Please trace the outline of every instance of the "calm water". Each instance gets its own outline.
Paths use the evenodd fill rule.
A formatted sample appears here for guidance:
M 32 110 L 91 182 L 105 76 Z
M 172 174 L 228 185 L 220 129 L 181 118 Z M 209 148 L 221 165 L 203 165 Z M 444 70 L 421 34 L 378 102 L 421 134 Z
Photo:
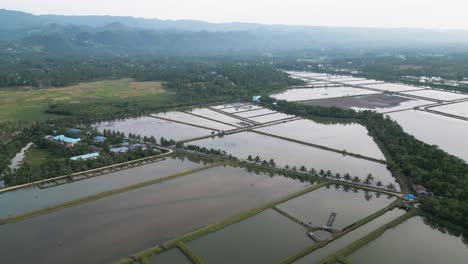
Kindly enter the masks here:
M 148 137 L 153 136 L 158 140 L 162 137 L 175 140 L 182 140 L 204 136 L 210 135 L 213 130 L 205 129 L 163 120 L 152 117 L 148 117 L 133 118 L 99 123 L 95 125 L 100 131 L 105 129 L 109 130 L 122 132 L 128 135 L 130 133 Z
M 466 264 L 468 260 L 468 246 L 462 242 L 461 238 L 445 233 L 433 228 L 426 223 L 422 217 L 414 217 L 401 224 L 393 229 L 386 231 L 383 235 L 351 254 L 348 258 L 352 263 L 360 263 L 367 264 L 376 263 L 385 264 L 402 263 L 425 264 L 437 264 L 441 263 L 462 264 Z
M 0 226 L 0 252 L 3 263 L 70 264 L 80 263 L 94 264 L 109 263 L 177 237 L 202 226 L 218 222 L 252 208 L 254 208 L 306 188 L 308 184 L 280 176 L 271 177 L 267 175 L 250 173 L 243 168 L 218 167 L 153 185 L 119 194 L 88 203 L 28 219 L 14 223 Z M 17 254 L 24 251 L 28 254 Z
M 333 225 L 333 228 L 341 230 L 350 225 L 382 209 L 397 199 L 394 197 L 389 198 L 388 195 L 379 195 L 378 193 L 350 188 L 345 186 L 329 185 L 286 202 L 277 206 L 281 210 L 309 225 L 316 227 L 320 227 L 326 225 L 328 218 L 333 211 L 337 214 L 336 219 Z
M 103 192 L 170 175 L 185 170 L 196 168 L 204 164 L 198 164 L 190 161 L 171 158 L 167 158 L 166 160 L 99 176 L 66 184 L 44 189 L 33 187 L 24 188 L 0 194 L 0 218 L 4 218 L 63 203 Z
M 376 144 L 370 136 L 368 136 L 368 131 L 364 126 L 355 123 L 343 124 L 324 124 L 315 122 L 311 120 L 306 120 L 304 119 L 256 129 L 256 130 L 267 133 L 290 138 L 306 142 L 325 146 L 339 150 L 345 150 L 349 152 L 384 160 L 386 159 Z
M 306 234 L 308 230 L 273 210 L 269 209 L 257 215 L 213 233 L 211 233 L 198 239 L 191 241 L 187 244 L 195 253 L 202 257 L 206 264 L 233 264 L 242 263 L 263 264 L 277 263 L 286 258 L 313 244 L 313 240 L 309 239 Z
M 206 119 L 182 112 L 167 112 L 165 113 L 161 113 L 155 114 L 152 116 L 157 116 L 177 121 L 179 121 L 187 123 L 206 127 L 213 129 L 220 130 L 229 130 L 237 128 L 233 126 L 231 126 L 225 125 L 225 124 Z
M 250 117 L 261 115 L 275 113 L 275 111 L 268 109 L 257 109 L 259 110 L 255 110 L 246 112 L 235 113 L 236 116 L 247 118 Z
M 370 222 L 335 240 L 324 247 L 319 249 L 293 263 L 296 264 L 312 264 L 319 263 L 323 259 L 333 254 L 339 250 L 344 249 L 346 246 L 355 241 L 362 238 L 383 225 L 401 216 L 406 212 L 403 210 L 397 209 L 388 212 Z M 359 262 L 352 262 L 355 263 L 361 263 Z
M 422 91 L 406 92 L 404 93 L 406 94 L 420 96 L 433 99 L 447 101 L 455 100 L 459 99 L 468 98 L 468 95 L 455 93 L 435 90 L 420 90 Z
M 195 114 L 209 118 L 235 126 L 242 126 L 238 124 L 243 121 L 241 120 L 233 117 L 205 108 L 195 108 L 197 109 L 192 109 L 191 112 Z M 224 109 L 219 109 L 222 110 Z
M 384 91 L 397 92 L 417 90 L 426 89 L 423 87 L 419 87 L 401 84 L 388 83 L 385 83 L 381 84 L 377 84 L 369 85 L 365 85 L 365 87 L 367 87 Z
M 251 120 L 256 121 L 254 122 L 265 123 L 280 120 L 294 117 L 293 115 L 289 115 L 282 113 L 277 113 L 273 114 L 264 116 L 254 117 L 248 118 Z
M 192 262 L 177 248 L 173 248 L 173 249 L 168 250 L 156 255 L 149 258 L 150 263 L 153 264 L 192 264 Z
M 438 145 L 443 150 L 468 162 L 468 146 L 465 144 L 468 133 L 468 122 L 435 114 L 414 110 L 409 111 L 393 113 L 389 114 L 389 116 L 400 124 L 406 132 L 414 136 L 418 139 L 430 145 Z
M 339 97 L 360 95 L 369 94 L 374 94 L 379 93 L 372 91 L 363 89 L 348 87 L 334 87 L 330 88 L 321 88 L 299 89 L 290 89 L 282 93 L 273 95 L 271 96 L 279 100 L 294 101 L 298 101 L 318 99 L 331 98 Z
M 431 108 L 431 110 L 434 110 L 442 112 L 460 116 L 468 118 L 468 102 L 461 102 L 463 103 L 458 103 L 447 105 Z
M 258 155 L 263 159 L 269 160 L 273 158 L 279 167 L 284 167 L 287 163 L 290 167 L 295 166 L 298 168 L 303 165 L 309 169 L 314 168 L 318 170 L 322 169 L 326 170 L 330 169 L 334 173 L 348 173 L 353 176 L 357 176 L 363 179 L 370 173 L 374 176 L 376 182 L 380 180 L 385 186 L 389 183 L 393 183 L 398 187 L 395 180 L 387 169 L 385 165 L 378 163 L 349 156 L 344 156 L 338 153 L 323 150 L 279 139 L 250 132 L 243 132 L 222 137 L 218 137 L 201 140 L 189 143 L 209 148 L 222 149 L 238 158 L 245 159 L 250 155 L 254 157 Z

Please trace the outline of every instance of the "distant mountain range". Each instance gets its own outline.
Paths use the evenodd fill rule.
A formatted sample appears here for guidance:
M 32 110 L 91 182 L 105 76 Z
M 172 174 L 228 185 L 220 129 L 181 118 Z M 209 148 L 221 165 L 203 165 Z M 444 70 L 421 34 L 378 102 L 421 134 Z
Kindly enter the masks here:
M 36 15 L 16 11 L 0 10 L 0 49 L 12 54 L 94 54 L 125 55 L 142 53 L 191 55 L 196 54 L 225 54 L 239 52 L 287 52 L 300 50 L 341 49 L 404 49 L 439 48 L 468 49 L 468 31 L 452 30 L 390 29 L 364 28 L 339 28 L 300 26 L 268 25 L 245 23 L 227 23 L 219 24 L 189 20 L 165 20 L 110 16 L 82 16 Z

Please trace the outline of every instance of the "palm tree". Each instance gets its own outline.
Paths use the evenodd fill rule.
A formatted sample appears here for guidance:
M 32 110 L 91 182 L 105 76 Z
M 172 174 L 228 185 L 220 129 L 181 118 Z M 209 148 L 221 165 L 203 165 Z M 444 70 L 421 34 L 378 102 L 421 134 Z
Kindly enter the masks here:
M 253 162 L 253 158 L 250 154 L 247 159 L 247 160 L 251 162 L 252 160 Z
M 295 166 L 293 166 L 292 169 L 293 171 L 297 171 L 297 167 Z
M 321 177 L 325 177 L 325 175 L 326 175 L 324 170 L 322 168 L 319 172 L 319 174 Z
M 332 172 L 329 170 L 327 170 L 326 175 L 327 177 L 331 178 L 332 176 Z
M 341 179 L 341 174 L 340 173 L 336 173 L 335 176 L 336 179 L 339 180 Z
M 301 173 L 302 172 L 306 172 L 307 170 L 305 166 L 303 164 L 300 168 Z
M 345 173 L 344 178 L 344 180 L 349 181 L 351 180 L 351 177 L 349 173 Z
M 354 176 L 352 179 L 353 182 L 356 183 L 360 183 L 361 181 L 361 180 L 358 176 Z
M 394 184 L 393 183 L 389 183 L 387 186 L 387 189 L 390 190 L 394 191 L 396 189 Z
M 375 184 L 380 187 L 384 185 L 383 184 L 381 181 L 379 181 Z
M 313 168 L 311 168 L 309 172 L 312 176 L 317 176 L 317 171 Z
M 259 156 L 256 156 L 254 160 L 256 164 L 257 163 L 261 161 L 259 160 L 261 160 Z
M 374 180 L 374 178 L 370 172 L 366 178 L 366 181 L 370 183 L 369 184 L 373 182 Z
M 289 165 L 286 164 L 285 167 L 285 169 L 289 169 L 290 168 Z
M 276 167 L 276 163 L 275 163 L 274 159 L 270 159 L 269 161 L 269 165 L 272 167 Z

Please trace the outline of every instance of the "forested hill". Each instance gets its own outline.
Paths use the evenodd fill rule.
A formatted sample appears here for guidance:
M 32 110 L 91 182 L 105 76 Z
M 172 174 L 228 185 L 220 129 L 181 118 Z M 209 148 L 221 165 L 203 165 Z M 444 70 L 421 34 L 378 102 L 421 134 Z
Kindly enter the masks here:
M 330 28 L 324 27 L 290 26 L 237 23 L 216 24 L 199 21 L 181 20 L 173 21 L 127 17 L 97 16 L 64 16 L 50 15 L 38 16 L 16 11 L 0 10 L 0 50 L 7 55 L 35 54 L 50 55 L 90 54 L 107 55 L 105 54 L 124 56 L 142 53 L 151 54 L 204 55 L 232 54 L 236 52 L 268 54 L 272 52 L 288 52 L 301 50 L 346 49 L 410 49 L 437 48 L 468 49 L 468 31 L 444 31 L 409 29 Z

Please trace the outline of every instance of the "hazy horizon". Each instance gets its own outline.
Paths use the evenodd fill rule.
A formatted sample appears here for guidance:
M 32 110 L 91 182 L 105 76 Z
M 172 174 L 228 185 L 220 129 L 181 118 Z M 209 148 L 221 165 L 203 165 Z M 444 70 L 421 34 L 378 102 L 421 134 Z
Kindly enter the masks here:
M 228 1 L 202 0 L 195 1 L 185 0 L 160 0 L 156 1 L 144 0 L 100 0 L 99 2 L 90 0 L 82 0 L 77 6 L 76 1 L 64 0 L 44 0 L 39 2 L 34 0 L 0 0 L 0 9 L 16 10 L 39 15 L 51 14 L 56 15 L 91 15 L 128 16 L 169 20 L 196 20 L 214 23 L 229 23 L 234 22 L 285 25 L 343 27 L 390 28 L 454 29 L 468 30 L 468 18 L 465 14 L 465 10 L 468 10 L 468 4 L 457 0 L 395 0 L 391 1 L 375 0 L 356 0 L 352 1 L 336 0 L 292 0 L 288 1 L 270 0 L 246 0 Z

